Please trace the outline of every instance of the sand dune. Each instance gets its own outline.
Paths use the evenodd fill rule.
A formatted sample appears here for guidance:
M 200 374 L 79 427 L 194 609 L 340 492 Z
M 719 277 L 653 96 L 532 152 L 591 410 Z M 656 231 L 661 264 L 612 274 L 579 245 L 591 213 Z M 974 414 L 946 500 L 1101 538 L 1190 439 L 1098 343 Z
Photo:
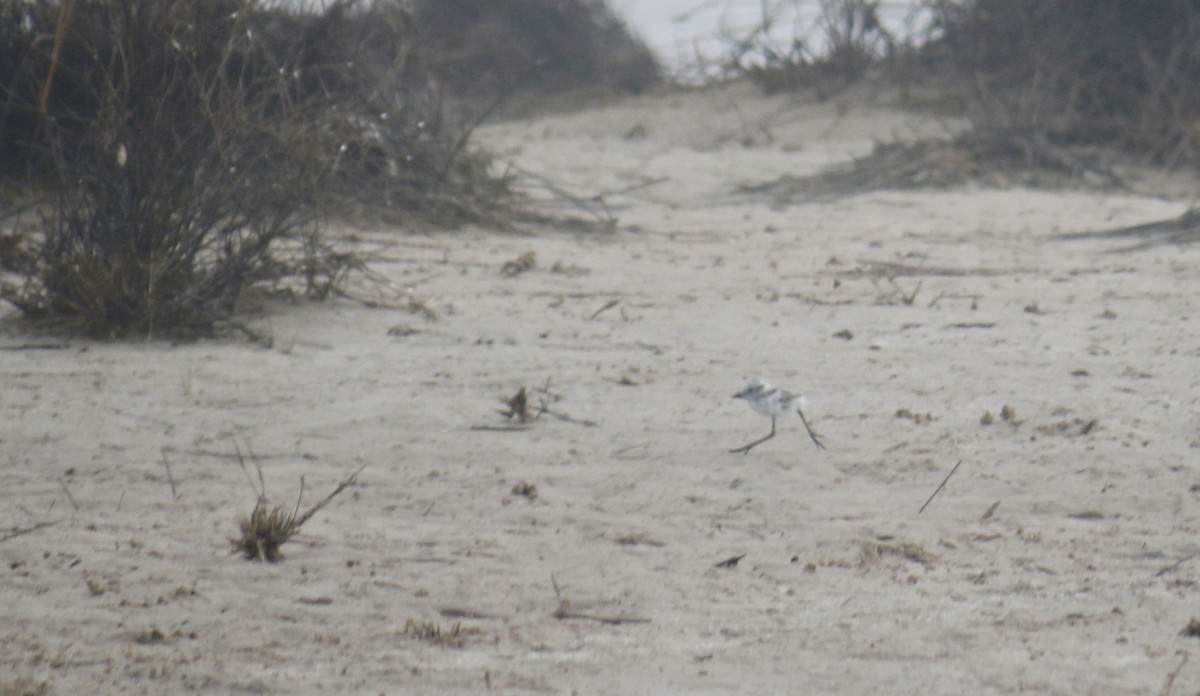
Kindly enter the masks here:
M 96 343 L 29 336 L 10 318 L 2 329 L 0 421 L 0 694 L 164 693 L 347 694 L 1192 694 L 1200 690 L 1200 641 L 1180 634 L 1197 610 L 1197 490 L 1200 249 L 1167 245 L 1123 252 L 1128 240 L 1062 239 L 1057 235 L 1178 216 L 1187 202 L 1140 194 L 962 188 L 947 192 L 878 192 L 792 207 L 736 190 L 786 173 L 808 174 L 869 151 L 874 140 L 939 133 L 937 120 L 868 104 L 815 104 L 735 87 L 653 97 L 483 128 L 482 140 L 524 171 L 523 187 L 557 212 L 615 217 L 616 232 L 544 229 L 528 234 L 474 230 L 411 234 L 381 228 L 354 232 L 381 280 L 354 286 L 390 303 L 271 304 L 252 323 L 275 340 L 269 349 L 238 339 L 189 345 Z M 228 539 L 256 500 L 234 453 L 234 442 L 260 462 L 272 503 L 314 502 L 364 463 L 360 481 L 316 514 L 273 566 L 231 556 Z M 751 376 L 806 393 L 805 413 L 829 449 L 814 449 L 798 419 L 779 421 L 779 435 L 742 457 L 727 450 L 766 434 L 768 421 L 729 397 Z M 522 386 L 551 412 L 514 430 L 497 410 Z M 917 511 L 959 460 L 962 465 L 922 514 Z M 578 206 L 546 191 L 542 179 L 575 195 Z

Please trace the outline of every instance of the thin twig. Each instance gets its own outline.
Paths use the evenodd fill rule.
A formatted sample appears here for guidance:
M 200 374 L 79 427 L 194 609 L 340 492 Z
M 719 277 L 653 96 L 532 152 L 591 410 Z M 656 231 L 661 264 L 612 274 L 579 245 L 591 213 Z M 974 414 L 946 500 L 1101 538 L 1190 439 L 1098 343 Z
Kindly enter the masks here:
M 305 478 L 302 474 L 300 478 L 300 490 L 298 494 L 296 504 L 291 519 L 295 520 L 298 514 L 305 486 Z
M 573 619 L 590 620 L 612 625 L 650 623 L 652 619 L 641 617 L 608 616 L 561 610 L 555 612 L 554 617 L 558 619 Z
M 29 527 L 15 529 L 11 532 L 0 538 L 0 543 L 8 540 L 17 537 L 27 534 L 58 524 L 61 520 L 44 522 L 33 525 Z
M 248 453 L 255 465 L 258 474 L 259 484 L 256 489 L 252 476 L 251 477 L 239 447 L 235 438 L 233 442 L 237 459 L 251 488 L 256 491 L 258 499 L 265 499 L 265 481 L 261 467 L 253 453 L 248 446 Z
M 557 619 L 571 619 L 590 620 L 612 625 L 617 625 L 629 623 L 650 623 L 650 618 L 636 617 L 608 616 L 572 611 L 570 601 L 562 597 L 561 589 L 552 573 L 551 579 L 558 605 L 552 616 Z
M 616 227 L 617 221 L 603 204 L 602 198 L 603 194 L 597 194 L 587 198 L 583 198 L 570 193 L 547 178 L 514 164 L 510 164 L 511 168 L 521 174 L 537 181 L 553 194 L 572 204 L 609 228 Z M 599 203 L 603 210 L 602 214 L 595 211 L 592 203 Z
M 594 320 L 602 313 L 614 307 L 619 303 L 619 299 L 610 299 L 606 304 L 596 311 L 589 317 L 589 321 Z
M 535 420 L 543 414 L 549 415 L 563 421 L 578 424 L 587 427 L 596 427 L 599 425 L 597 422 L 585 419 L 578 419 L 565 414 L 560 413 L 550 410 L 545 400 L 542 400 L 541 406 L 538 412 L 534 417 Z
M 165 447 L 160 450 L 163 465 L 166 471 L 167 476 L 173 500 L 178 500 L 179 497 L 174 479 L 166 456 Z
M 918 512 L 920 515 L 932 501 L 937 494 L 942 490 L 953 474 L 957 471 L 963 460 L 959 460 L 954 467 L 921 507 Z
M 597 197 L 627 194 L 636 191 L 669 181 L 670 176 L 663 176 L 661 177 L 653 178 L 623 187 L 602 192 Z
M 1196 553 L 1192 553 L 1179 560 L 1160 569 L 1155 575 L 1155 577 L 1160 577 L 1179 568 L 1185 563 L 1195 558 L 1198 554 Z
M 76 511 L 80 510 L 80 507 L 74 499 L 65 482 L 61 477 L 58 480 L 68 500 L 72 505 Z
M 355 483 L 358 475 L 366 468 L 366 463 L 345 479 L 328 495 L 302 515 L 295 519 L 295 527 L 298 528 L 302 525 L 331 500 L 345 489 Z
M 62 343 L 47 344 L 26 343 L 17 345 L 0 346 L 0 351 L 15 351 L 38 350 L 65 350 L 71 348 L 70 344 Z
M 985 521 L 991 518 L 1002 501 L 998 500 L 992 504 L 983 514 L 980 519 L 980 521 Z
M 1176 654 L 1182 655 L 1179 665 L 1173 670 L 1169 674 L 1160 693 L 1160 696 L 1169 696 L 1175 681 L 1185 665 L 1188 661 L 1189 653 L 1182 651 Z
M 73 0 L 67 0 L 61 4 L 51 54 L 51 60 L 39 99 L 38 105 L 40 114 L 44 117 L 48 115 L 48 105 L 58 67 L 63 45 L 67 32 L 73 5 Z

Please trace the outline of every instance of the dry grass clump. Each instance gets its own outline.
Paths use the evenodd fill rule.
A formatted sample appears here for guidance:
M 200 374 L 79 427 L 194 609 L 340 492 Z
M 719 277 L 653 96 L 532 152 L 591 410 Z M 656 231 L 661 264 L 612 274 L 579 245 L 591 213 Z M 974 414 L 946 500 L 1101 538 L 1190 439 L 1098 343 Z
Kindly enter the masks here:
M 250 515 L 239 520 L 240 536 L 230 540 L 235 552 L 240 552 L 246 559 L 273 563 L 283 559 L 281 547 L 314 515 L 342 491 L 355 483 L 364 466 L 345 479 L 327 496 L 304 512 L 300 513 L 300 502 L 303 495 L 304 479 L 301 477 L 301 489 L 294 507 L 290 512 L 282 504 L 270 508 L 265 495 L 265 483 L 261 469 L 256 463 L 258 480 L 256 505 Z M 249 480 L 249 474 L 239 449 L 238 458 Z
M 456 622 L 446 629 L 434 622 L 417 621 L 409 618 L 406 623 L 402 632 L 403 637 L 437 645 L 442 647 L 457 648 L 463 647 L 471 637 L 481 635 L 481 630 L 474 628 L 462 628 L 461 623 Z
M 297 521 L 297 509 L 290 513 L 281 505 L 269 509 L 264 499 L 260 498 L 250 516 L 242 518 L 239 522 L 240 536 L 232 541 L 236 550 L 249 560 L 257 559 L 266 562 L 276 562 L 282 559 L 281 547 L 298 531 L 300 525 Z

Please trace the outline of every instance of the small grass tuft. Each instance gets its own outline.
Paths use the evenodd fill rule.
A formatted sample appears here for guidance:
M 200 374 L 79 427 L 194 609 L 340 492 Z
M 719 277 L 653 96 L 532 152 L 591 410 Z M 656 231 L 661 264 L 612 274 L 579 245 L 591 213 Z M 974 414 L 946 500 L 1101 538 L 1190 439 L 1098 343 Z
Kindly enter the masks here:
M 464 629 L 459 622 L 455 622 L 449 629 L 444 630 L 441 625 L 435 622 L 417 621 L 410 618 L 406 623 L 402 633 L 403 637 L 445 647 L 460 648 L 464 646 L 470 636 L 481 632 L 477 629 Z
M 357 477 L 365 467 L 361 467 L 337 486 L 330 494 L 303 513 L 299 512 L 304 485 L 303 476 L 301 480 L 301 489 L 294 507 L 290 513 L 282 504 L 269 509 L 265 494 L 265 485 L 260 465 L 255 461 L 259 481 L 257 502 L 251 514 L 239 521 L 240 537 L 229 539 L 236 552 L 240 552 L 246 559 L 273 563 L 283 559 L 281 547 L 318 511 L 343 490 L 356 482 Z M 235 444 L 239 461 L 249 480 L 249 474 L 240 450 Z
M 250 516 L 242 518 L 239 523 L 241 536 L 231 541 L 247 560 L 256 559 L 267 562 L 276 562 L 282 559 L 281 546 L 291 538 L 298 529 L 295 512 L 290 514 L 280 505 L 268 510 L 265 499 L 260 497 Z

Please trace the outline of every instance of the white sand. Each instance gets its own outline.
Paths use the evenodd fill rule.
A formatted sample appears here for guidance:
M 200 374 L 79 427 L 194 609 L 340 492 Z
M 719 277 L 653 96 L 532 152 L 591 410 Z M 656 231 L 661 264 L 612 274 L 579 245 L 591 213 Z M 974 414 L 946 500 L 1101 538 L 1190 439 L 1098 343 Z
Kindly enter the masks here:
M 1193 694 L 1200 690 L 1200 641 L 1180 635 L 1196 605 L 1200 349 L 1200 248 L 1163 247 L 1125 253 L 1117 240 L 1056 240 L 1055 235 L 1177 216 L 1187 202 L 1145 196 L 1018 190 L 864 194 L 828 203 L 779 207 L 733 190 L 786 172 L 803 174 L 868 151 L 873 140 L 939 132 L 935 120 L 875 107 L 768 100 L 740 88 L 653 97 L 581 113 L 487 127 L 481 137 L 503 157 L 584 197 L 668 176 L 664 182 L 605 198 L 623 228 L 618 233 L 453 231 L 420 236 L 379 229 L 361 234 L 379 272 L 440 314 L 436 319 L 347 301 L 275 307 L 256 325 L 276 338 L 271 350 L 232 340 L 184 345 L 71 342 L 66 350 L 0 350 L 0 694 L 31 693 L 478 694 Z M 233 454 L 235 442 L 258 457 L 272 502 L 293 504 L 303 476 L 307 505 L 365 463 L 360 482 L 316 514 L 273 566 L 230 556 L 228 541 L 255 498 Z M 830 448 L 817 452 L 796 419 L 781 421 L 779 436 L 743 457 L 726 451 L 766 433 L 769 423 L 729 396 L 752 375 L 807 393 L 807 416 Z M 599 423 L 594 428 L 545 416 L 523 432 L 498 432 L 500 399 L 549 382 L 555 412 Z M 409 620 L 459 629 L 460 644 L 440 645 L 405 633 Z M 7 321 L 0 336 L 5 347 L 48 342 Z M 531 250 L 538 267 L 508 279 L 500 266 Z M 963 464 L 923 514 L 916 512 L 959 459 Z M 511 492 L 522 481 L 537 486 L 534 500 Z M 1016 425 L 998 418 L 1005 404 L 1015 409 Z M 713 565 L 745 553 L 736 569 Z M 400 324 L 420 333 L 388 336 Z

